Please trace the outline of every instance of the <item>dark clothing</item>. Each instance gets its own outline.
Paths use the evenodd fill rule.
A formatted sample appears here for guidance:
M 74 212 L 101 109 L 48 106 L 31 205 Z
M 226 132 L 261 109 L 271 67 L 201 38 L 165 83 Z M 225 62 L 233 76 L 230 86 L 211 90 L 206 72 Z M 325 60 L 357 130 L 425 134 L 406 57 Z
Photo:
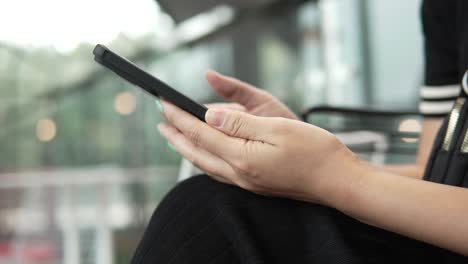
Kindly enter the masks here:
M 451 114 L 447 117 L 436 138 L 426 170 L 424 180 L 456 186 L 468 187 L 468 105 L 466 101 L 468 84 L 465 83 L 465 89 L 463 89 L 463 76 L 468 68 L 468 0 L 426 0 L 423 5 L 424 29 L 426 40 L 426 86 L 422 90 L 423 101 L 420 106 L 425 106 L 425 114 L 432 116 L 443 114 L 446 106 L 452 109 L 453 101 L 457 100 Z M 443 105 L 450 101 L 450 105 Z
M 318 205 L 292 200 L 260 196 L 235 187 L 216 182 L 206 176 L 197 176 L 180 184 L 167 195 L 154 214 L 132 262 L 134 264 L 146 263 L 183 264 L 227 264 L 231 263 L 254 264 L 362 264 L 366 263 L 385 264 L 408 263 L 415 264 L 468 263 L 468 260 L 427 244 L 397 235 L 359 222 L 333 209 Z
M 133 259 L 133 264 L 148 263 L 223 263 L 262 263 L 361 264 L 427 263 L 448 264 L 468 263 L 468 259 L 451 252 L 361 223 L 333 209 L 318 205 L 285 199 L 265 197 L 250 193 L 239 188 L 218 183 L 205 176 L 198 176 L 181 183 L 166 196 L 154 214 Z M 424 29 L 426 36 L 426 85 L 421 91 L 422 100 L 421 109 L 427 116 L 446 116 L 461 90 L 459 84 L 468 62 L 468 0 L 426 0 L 423 5 Z M 466 94 L 460 93 L 459 105 L 445 122 L 437 137 L 425 175 L 425 180 L 446 184 L 468 187 L 468 144 L 467 127 L 468 109 L 465 103 Z M 464 153 L 465 139 L 467 149 Z
M 462 5 L 465 0 L 425 0 L 422 9 L 423 23 L 423 27 L 425 38 L 425 56 L 426 60 L 425 79 L 425 84 L 431 86 L 438 86 L 443 85 L 458 84 L 467 65 L 463 65 L 460 54 L 464 49 L 462 40 L 458 33 L 463 29 L 463 20 L 467 18 L 457 16 L 457 5 Z
M 464 0 L 425 0 L 422 7 L 423 29 L 425 37 L 425 85 L 421 90 L 421 100 L 420 109 L 422 113 L 429 117 L 445 117 L 451 109 L 455 100 L 460 93 L 460 83 L 465 72 L 468 68 L 468 1 Z

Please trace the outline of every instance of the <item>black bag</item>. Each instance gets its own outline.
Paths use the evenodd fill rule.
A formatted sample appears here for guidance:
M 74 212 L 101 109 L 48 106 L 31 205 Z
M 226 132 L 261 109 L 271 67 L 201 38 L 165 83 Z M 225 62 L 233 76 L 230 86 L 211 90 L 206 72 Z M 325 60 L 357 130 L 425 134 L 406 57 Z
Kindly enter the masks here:
M 428 181 L 455 186 L 468 187 L 468 120 L 468 70 L 465 74 L 461 83 L 462 88 L 459 96 L 450 114 L 445 120 L 437 135 L 425 172 L 424 179 Z

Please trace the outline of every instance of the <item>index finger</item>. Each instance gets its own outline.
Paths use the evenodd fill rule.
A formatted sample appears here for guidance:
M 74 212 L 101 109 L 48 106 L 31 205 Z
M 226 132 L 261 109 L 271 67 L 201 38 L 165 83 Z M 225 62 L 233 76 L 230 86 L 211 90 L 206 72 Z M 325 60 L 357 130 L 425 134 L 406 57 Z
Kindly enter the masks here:
M 248 84 L 234 78 L 225 76 L 211 70 L 206 72 L 206 78 L 210 85 L 222 96 L 230 100 L 238 103 L 244 106 L 248 109 L 250 109 L 263 102 L 269 99 L 266 95 L 264 91 L 256 88 Z

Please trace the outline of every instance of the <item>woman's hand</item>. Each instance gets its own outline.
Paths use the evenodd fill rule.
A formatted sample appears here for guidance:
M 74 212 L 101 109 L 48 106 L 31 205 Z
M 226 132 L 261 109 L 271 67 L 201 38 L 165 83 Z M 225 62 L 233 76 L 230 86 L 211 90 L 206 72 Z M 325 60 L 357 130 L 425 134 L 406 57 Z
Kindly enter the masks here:
M 206 115 L 207 124 L 171 104 L 163 101 L 164 114 L 170 123 L 162 123 L 158 126 L 161 133 L 180 153 L 198 167 L 214 178 L 259 194 L 284 197 L 318 203 L 334 208 L 365 223 L 468 256 L 468 221 L 459 221 L 467 218 L 468 193 L 466 189 L 403 177 L 389 173 L 361 162 L 331 134 L 317 127 L 301 122 L 283 118 L 261 117 L 234 110 L 210 108 Z
M 210 108 L 216 107 L 217 108 L 231 109 L 246 112 L 256 116 L 273 117 L 281 117 L 298 120 L 298 118 L 290 109 L 269 93 L 263 90 L 254 87 L 248 84 L 233 78 L 224 76 L 213 71 L 208 71 L 206 74 L 206 78 L 211 87 L 220 95 L 225 98 L 235 103 L 224 103 L 212 104 L 206 105 Z
M 158 127 L 162 135 L 175 147 L 177 151 L 199 168 L 214 178 L 220 181 L 236 185 L 248 190 L 265 195 L 279 196 L 325 204 L 332 206 L 334 200 L 346 193 L 349 184 L 356 180 L 356 176 L 360 166 L 359 161 L 335 136 L 324 130 L 312 125 L 301 122 L 283 118 L 271 118 L 255 116 L 244 112 L 223 108 L 210 108 L 206 115 L 207 124 L 202 122 L 179 108 L 167 102 L 163 102 L 164 115 L 170 123 L 161 123 Z

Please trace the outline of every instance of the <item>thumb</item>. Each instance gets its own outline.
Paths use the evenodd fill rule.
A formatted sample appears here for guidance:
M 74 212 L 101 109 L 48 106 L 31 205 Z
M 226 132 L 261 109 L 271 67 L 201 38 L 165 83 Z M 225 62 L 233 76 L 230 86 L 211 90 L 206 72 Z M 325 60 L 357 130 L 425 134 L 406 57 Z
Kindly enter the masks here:
M 206 72 L 206 78 L 211 87 L 220 95 L 229 100 L 240 104 L 249 109 L 254 107 L 270 99 L 268 93 L 265 92 L 248 84 L 234 78 L 228 77 L 211 70 Z
M 234 137 L 246 139 L 250 140 L 265 141 L 262 139 L 266 138 L 267 130 L 272 125 L 268 125 L 266 118 L 252 115 L 242 112 L 229 109 L 209 108 L 207 112 L 205 117 L 206 121 L 210 126 L 214 127 L 228 135 Z

